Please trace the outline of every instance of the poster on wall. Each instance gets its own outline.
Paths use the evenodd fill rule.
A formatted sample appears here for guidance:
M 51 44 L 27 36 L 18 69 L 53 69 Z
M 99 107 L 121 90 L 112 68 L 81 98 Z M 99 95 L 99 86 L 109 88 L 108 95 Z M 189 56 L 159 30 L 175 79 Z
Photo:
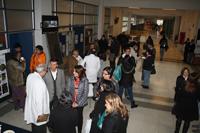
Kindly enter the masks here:
M 7 77 L 6 66 L 5 55 L 0 55 L 0 100 L 5 97 L 9 95 L 8 78 L 7 80 Z

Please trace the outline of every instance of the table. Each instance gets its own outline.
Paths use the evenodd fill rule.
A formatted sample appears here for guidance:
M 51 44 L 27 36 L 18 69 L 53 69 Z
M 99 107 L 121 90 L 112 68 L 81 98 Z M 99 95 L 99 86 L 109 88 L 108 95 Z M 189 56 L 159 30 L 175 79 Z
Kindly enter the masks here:
M 2 129 L 1 128 L 2 132 L 1 130 L 2 133 L 7 130 L 12 130 L 16 132 L 14 133 L 31 133 L 31 132 L 18 127 L 7 124 L 3 122 L 0 122 L 1 127 Z

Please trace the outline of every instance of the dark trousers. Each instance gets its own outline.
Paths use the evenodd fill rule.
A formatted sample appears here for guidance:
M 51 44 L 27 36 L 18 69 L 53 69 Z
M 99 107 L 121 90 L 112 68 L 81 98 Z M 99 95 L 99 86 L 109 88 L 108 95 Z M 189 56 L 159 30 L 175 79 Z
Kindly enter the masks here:
M 47 131 L 46 124 L 38 126 L 34 124 L 32 124 L 32 133 L 46 133 Z
M 78 133 L 82 133 L 83 117 L 83 108 L 85 107 L 77 107 L 78 117 L 78 126 L 77 124 L 78 128 Z
M 119 87 L 119 95 L 122 100 L 122 98 L 124 90 L 125 88 L 129 96 L 129 99 L 131 103 L 131 105 L 134 105 L 135 103 L 132 89 L 132 87 L 133 86 L 125 87 L 121 85 Z
M 25 97 L 26 95 L 25 90 L 25 86 L 17 86 L 19 87 L 15 86 L 11 86 L 12 94 L 12 98 L 16 109 L 17 108 L 24 108 L 25 102 Z
M 184 123 L 182 133 L 187 133 L 190 125 L 190 121 L 184 121 Z M 180 128 L 181 126 L 182 120 L 181 119 L 177 119 L 176 122 L 176 126 L 175 133 L 179 133 Z

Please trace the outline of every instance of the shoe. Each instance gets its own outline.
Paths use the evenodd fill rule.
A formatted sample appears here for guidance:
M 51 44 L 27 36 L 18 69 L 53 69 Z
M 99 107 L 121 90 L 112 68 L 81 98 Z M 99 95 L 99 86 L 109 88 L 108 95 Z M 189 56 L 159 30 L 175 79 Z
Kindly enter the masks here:
M 137 108 L 139 106 L 137 104 L 133 104 L 132 103 L 131 108 Z
M 149 89 L 149 86 L 142 85 L 143 88 L 145 89 Z

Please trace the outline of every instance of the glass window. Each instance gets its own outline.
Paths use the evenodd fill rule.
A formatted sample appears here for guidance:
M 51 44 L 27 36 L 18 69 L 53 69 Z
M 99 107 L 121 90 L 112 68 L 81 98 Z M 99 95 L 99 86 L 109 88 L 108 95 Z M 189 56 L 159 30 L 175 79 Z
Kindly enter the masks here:
M 32 10 L 32 0 L 5 0 L 5 4 L 6 8 L 11 9 L 23 9 Z
M 93 20 L 93 16 L 86 16 L 86 23 L 84 24 L 93 24 L 94 23 Z
M 59 28 L 58 31 L 61 32 L 65 32 L 69 31 L 69 28 L 67 27 L 63 28 Z
M 110 16 L 111 12 L 111 9 L 109 8 L 105 8 L 105 16 Z
M 7 19 L 8 31 L 26 30 L 34 29 L 32 27 L 32 12 L 16 11 L 7 11 Z
M 98 12 L 98 8 L 94 6 L 90 5 L 86 5 L 86 13 L 89 14 L 96 14 L 97 16 Z
M 60 12 L 58 11 L 65 12 L 71 12 L 71 1 L 63 0 L 57 0 L 57 11 Z
M 58 15 L 59 25 L 60 26 L 67 26 L 71 24 L 71 18 L 70 14 L 56 14 Z
M 128 22 L 122 22 L 123 27 L 124 26 L 128 26 Z
M 2 8 L 2 0 L 0 0 L 0 8 Z
M 126 32 L 128 29 L 128 27 L 122 27 L 122 32 Z
M 74 25 L 80 24 L 84 24 L 84 15 L 74 15 Z
M 74 2 L 74 13 L 84 13 L 84 4 L 80 3 Z
M 128 21 L 128 17 L 124 17 L 123 16 L 122 21 Z
M 110 23 L 110 17 L 105 17 L 105 19 L 104 23 L 108 23 L 106 24 Z
M 98 16 L 93 16 L 94 20 L 93 18 L 94 22 L 93 24 L 98 24 Z
M 3 16 L 3 12 L 4 11 L 0 10 L 0 32 L 5 31 L 4 26 L 4 24 L 3 19 L 4 21 Z
M 163 20 L 158 19 L 156 23 L 158 24 L 156 25 L 163 25 Z
M 98 27 L 99 26 L 95 25 L 93 27 L 93 33 L 96 34 L 98 33 Z

